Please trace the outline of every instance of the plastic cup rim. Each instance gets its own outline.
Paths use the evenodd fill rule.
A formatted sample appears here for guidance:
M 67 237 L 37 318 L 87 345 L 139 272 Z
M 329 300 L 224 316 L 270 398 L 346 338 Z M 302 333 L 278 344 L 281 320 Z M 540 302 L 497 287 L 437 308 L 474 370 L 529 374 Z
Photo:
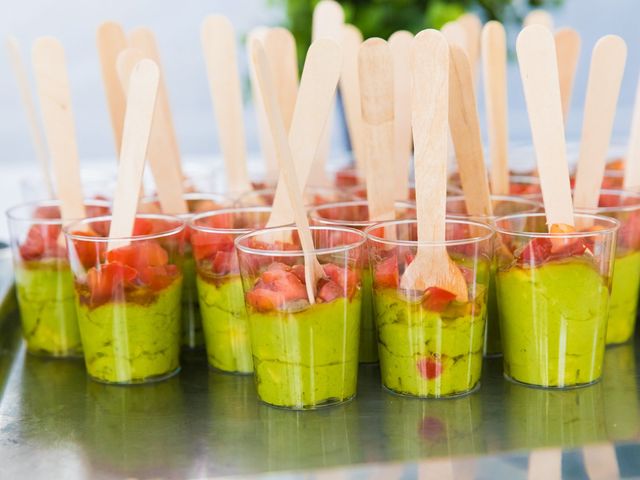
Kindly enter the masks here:
M 504 228 L 498 226 L 501 221 L 508 221 L 523 217 L 534 218 L 546 218 L 546 212 L 540 212 L 536 213 L 524 213 L 508 215 L 496 218 L 494 225 L 496 233 L 513 236 L 518 236 L 530 238 L 552 238 L 556 239 L 569 238 L 579 238 L 590 237 L 608 234 L 614 235 L 618 230 L 621 222 L 611 217 L 600 215 L 596 215 L 585 213 L 574 212 L 574 218 L 579 218 L 596 220 L 611 223 L 610 227 L 599 230 L 584 232 L 579 231 L 560 234 L 545 232 L 537 232 L 515 231 Z
M 75 223 L 85 219 L 73 219 L 67 220 L 60 218 L 36 218 L 32 216 L 27 217 L 17 216 L 16 212 L 24 208 L 35 208 L 45 206 L 50 206 L 61 207 L 61 202 L 57 199 L 48 199 L 44 200 L 38 200 L 20 203 L 11 207 L 4 212 L 8 220 L 12 222 L 25 222 L 36 223 L 42 225 L 59 225 L 65 222 L 70 222 Z M 85 199 L 83 202 L 85 206 L 93 206 L 111 208 L 112 206 L 112 202 L 108 200 L 92 199 Z
M 327 208 L 338 208 L 368 206 L 369 203 L 367 199 L 357 199 L 347 201 L 333 202 L 307 208 L 307 212 L 310 219 L 314 221 L 322 222 L 322 226 L 344 226 L 354 228 L 365 228 L 374 225 L 379 222 L 369 220 L 365 221 L 351 220 L 339 220 L 328 219 L 317 216 L 317 211 Z M 407 200 L 399 200 L 394 202 L 394 207 L 396 208 L 416 209 L 415 203 Z
M 79 226 L 93 223 L 111 221 L 114 215 L 105 215 L 97 217 L 92 217 L 71 223 L 63 228 L 63 232 L 68 240 L 75 240 L 98 243 L 107 243 L 113 241 L 127 241 L 132 242 L 169 237 L 178 234 L 184 230 L 186 223 L 184 219 L 178 216 L 162 214 L 153 214 L 137 213 L 135 219 L 149 219 L 171 221 L 180 223 L 175 227 L 159 232 L 142 235 L 135 235 L 124 237 L 100 237 L 78 234 L 80 233 L 70 233 Z
M 257 229 L 247 228 L 225 228 L 196 225 L 197 221 L 207 217 L 219 215 L 241 213 L 248 213 L 252 212 L 257 213 L 269 213 L 273 210 L 271 206 L 247 206 L 243 207 L 231 207 L 200 213 L 193 215 L 188 219 L 187 224 L 190 229 L 206 233 L 221 234 L 240 234 L 249 233 L 254 231 Z

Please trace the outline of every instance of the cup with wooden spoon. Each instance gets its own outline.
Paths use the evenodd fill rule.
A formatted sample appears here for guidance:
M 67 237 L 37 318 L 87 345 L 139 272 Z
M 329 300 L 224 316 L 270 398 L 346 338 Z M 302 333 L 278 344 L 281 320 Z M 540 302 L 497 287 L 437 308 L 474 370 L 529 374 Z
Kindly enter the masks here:
M 416 36 L 412 46 L 412 124 L 415 154 L 416 202 L 417 220 L 399 220 L 382 222 L 367 229 L 369 254 L 373 278 L 374 307 L 378 332 L 381 375 L 384 386 L 395 393 L 420 397 L 440 398 L 468 393 L 479 385 L 483 351 L 489 269 L 492 259 L 493 231 L 489 226 L 474 222 L 445 219 L 446 201 L 446 173 L 448 136 L 449 46 L 443 35 L 436 30 L 424 30 Z
M 180 335 L 180 302 L 183 275 L 181 269 L 183 245 L 184 221 L 178 217 L 158 214 L 136 214 L 140 188 L 151 130 L 159 81 L 158 67 L 152 60 L 144 59 L 135 65 L 129 81 L 117 186 L 112 215 L 88 219 L 68 225 L 65 230 L 71 267 L 74 274 L 79 323 L 88 375 L 98 382 L 118 384 L 144 383 L 168 378 L 179 371 Z
M 550 388 L 564 388 L 590 384 L 601 378 L 611 280 L 618 222 L 613 218 L 574 213 L 567 164 L 561 101 L 553 36 L 547 28 L 533 25 L 521 31 L 517 43 L 517 53 L 536 154 L 544 202 L 545 213 L 511 215 L 496 219 L 495 228 L 506 253 L 498 256 L 497 290 L 504 354 L 504 371 L 507 378 L 524 384 Z
M 302 198 L 292 154 L 275 97 L 266 56 L 261 46 L 253 48 L 255 73 L 263 95 L 264 105 L 282 175 L 286 185 L 295 225 L 260 230 L 243 235 L 235 240 L 248 315 L 258 398 L 267 404 L 292 409 L 312 409 L 345 402 L 356 394 L 361 298 L 361 260 L 364 253 L 365 235 L 360 231 L 338 227 L 310 227 L 302 203 Z

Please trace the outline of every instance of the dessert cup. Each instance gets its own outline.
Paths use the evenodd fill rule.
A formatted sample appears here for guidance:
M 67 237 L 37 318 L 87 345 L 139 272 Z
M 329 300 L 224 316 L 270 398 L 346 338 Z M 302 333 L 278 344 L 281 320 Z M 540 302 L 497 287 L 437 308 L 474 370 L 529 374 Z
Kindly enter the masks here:
M 341 188 L 328 186 L 324 187 L 318 186 L 307 186 L 304 192 L 303 198 L 306 206 L 310 206 L 321 205 L 327 203 L 355 200 L 359 197 L 349 188 Z M 269 187 L 250 191 L 243 194 L 236 199 L 236 206 L 241 207 L 268 206 L 272 206 L 277 187 Z
M 249 333 L 249 326 L 234 241 L 237 237 L 265 226 L 271 211 L 269 207 L 247 207 L 220 210 L 193 216 L 189 224 L 191 242 L 197 275 L 196 280 L 200 309 L 202 316 L 205 342 L 209 366 L 226 373 L 249 374 L 253 373 L 253 363 Z
M 373 293 L 382 381 L 384 386 L 391 391 L 403 395 L 431 398 L 450 397 L 469 393 L 479 386 L 482 364 L 487 305 L 487 298 L 493 254 L 493 231 L 489 226 L 476 222 L 447 219 L 445 242 L 425 243 L 419 244 L 417 240 L 417 224 L 415 220 L 400 220 L 380 223 L 366 229 L 373 280 Z M 400 281 L 405 270 L 415 257 L 418 247 L 438 251 L 446 250 L 464 278 L 468 288 L 468 301 L 461 301 L 452 293 L 436 285 L 430 286 L 423 291 L 405 291 L 400 288 Z
M 619 223 L 615 219 L 599 216 L 575 214 L 575 222 L 582 231 L 559 234 L 548 232 L 545 215 L 541 213 L 509 215 L 496 219 L 495 226 L 500 246 L 497 256 L 496 284 L 504 358 L 504 374 L 508 379 L 528 385 L 549 388 L 566 388 L 591 384 L 601 378 L 616 239 Z
M 67 253 L 62 232 L 63 222 L 60 217 L 59 202 L 54 200 L 48 200 L 19 205 L 10 209 L 7 213 L 10 232 L 17 294 L 23 333 L 29 353 L 57 357 L 82 357 L 82 346 L 75 306 L 73 277 L 67 258 Z M 109 213 L 109 204 L 105 202 L 86 200 L 86 207 L 88 215 L 103 215 Z
M 154 214 L 138 214 L 132 236 L 127 238 L 110 238 L 99 230 L 108 231 L 112 218 L 108 216 L 87 219 L 65 227 L 70 262 L 74 277 L 79 326 L 85 355 L 85 364 L 90 377 L 98 382 L 121 384 L 143 383 L 168 378 L 180 370 L 179 358 L 181 325 L 182 260 L 184 237 L 184 221 L 176 217 Z
M 262 230 L 244 235 L 235 239 L 250 325 L 250 332 L 257 393 L 260 400 L 273 406 L 292 409 L 312 409 L 344 402 L 354 397 L 356 392 L 362 287 L 361 276 L 365 242 L 365 235 L 360 231 L 342 227 L 325 227 L 313 226 L 311 231 L 315 247 L 313 252 L 322 268 L 322 276 L 315 286 L 314 303 L 309 300 L 305 280 L 304 254 L 300 247 L 296 227 L 285 227 Z

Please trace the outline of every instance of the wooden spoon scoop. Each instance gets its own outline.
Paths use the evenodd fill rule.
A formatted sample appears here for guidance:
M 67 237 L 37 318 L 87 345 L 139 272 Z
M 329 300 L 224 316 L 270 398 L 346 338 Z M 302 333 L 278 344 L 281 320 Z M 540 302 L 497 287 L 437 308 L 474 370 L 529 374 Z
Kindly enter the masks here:
M 552 16 L 546 11 L 541 9 L 535 9 L 525 16 L 524 25 L 526 27 L 528 26 L 539 25 L 544 27 L 551 31 L 554 29 L 554 24 Z
M 270 69 L 264 48 L 259 41 L 254 40 L 255 44 L 252 49 L 256 77 L 263 96 L 265 111 L 271 130 L 278 159 L 280 163 L 281 170 L 289 195 L 289 200 L 293 209 L 294 217 L 305 259 L 305 281 L 308 298 L 311 304 L 315 304 L 315 291 L 318 280 L 323 277 L 324 272 L 315 255 L 313 240 L 303 204 L 303 200 L 290 147 L 287 138 L 271 77 Z
M 574 226 L 574 219 L 566 151 L 563 117 L 554 39 L 550 30 L 546 26 L 532 25 L 524 29 L 519 35 L 517 41 L 517 54 L 536 155 L 548 227 L 555 225 L 563 225 Z
M 394 177 L 395 179 L 394 196 L 396 200 L 404 200 L 409 198 L 409 170 L 412 151 L 411 114 L 411 97 L 410 52 L 414 36 L 410 32 L 400 30 L 390 36 L 389 43 L 393 57 L 394 79 L 394 133 L 393 146 L 394 150 L 393 159 L 395 171 Z
M 506 35 L 504 27 L 500 22 L 490 21 L 484 27 L 482 33 L 482 57 L 484 80 L 484 89 L 486 109 L 491 170 L 491 192 L 495 195 L 508 195 L 510 185 L 508 159 L 508 118 L 507 95 L 507 56 Z
M 61 204 L 61 216 L 64 221 L 83 219 L 86 215 L 82 188 L 74 122 L 72 110 L 70 89 L 63 46 L 58 40 L 52 37 L 41 37 L 35 41 L 32 55 L 38 95 L 40 100 L 44 128 L 51 157 L 58 198 Z
M 370 38 L 361 45 L 359 56 L 359 79 L 361 91 L 362 116 L 365 145 L 367 195 L 370 221 L 379 221 L 393 220 L 395 216 L 395 184 L 392 180 L 396 172 L 393 160 L 394 122 L 394 86 L 393 59 L 390 47 L 387 42 L 379 38 Z
M 113 22 L 104 22 L 98 27 L 97 34 L 97 46 L 101 67 L 102 77 L 104 85 L 114 138 L 116 150 L 119 153 L 121 149 L 126 102 L 124 91 L 120 83 L 117 70 L 117 59 L 119 54 L 127 48 L 127 41 L 125 33 L 120 24 Z
M 112 220 L 110 226 L 109 239 L 122 239 L 132 235 L 146 157 L 155 109 L 157 92 L 159 83 L 159 69 L 153 61 L 148 59 L 144 59 L 135 65 L 131 74 L 128 87 L 127 101 L 123 129 L 122 147 L 119 164 L 117 189 L 114 199 Z M 129 241 L 123 240 L 109 240 L 108 250 L 127 245 Z
M 468 290 L 466 282 L 460 270 L 450 258 L 444 245 L 446 236 L 447 142 L 449 71 L 449 47 L 445 38 L 440 32 L 433 30 L 426 30 L 419 33 L 414 40 L 412 50 L 412 126 L 414 138 L 418 241 L 423 244 L 418 247 L 416 258 L 408 266 L 402 276 L 400 285 L 403 290 L 424 292 L 428 287 L 439 287 L 455 294 L 459 301 L 468 301 Z M 433 241 L 440 246 L 423 245 Z
M 583 118 L 583 126 L 573 199 L 575 208 L 591 210 L 597 208 L 602 184 L 618 98 L 626 61 L 627 49 L 624 39 L 614 35 L 608 35 L 599 39 L 593 50 L 587 88 Z
M 581 41 L 580 36 L 577 31 L 571 28 L 560 28 L 555 34 L 555 39 L 560 86 L 562 102 L 564 123 L 566 125 L 570 109 L 575 76 L 577 68 L 581 46 Z
M 492 206 L 485 163 L 484 163 L 482 142 L 471 68 L 466 54 L 463 49 L 455 45 L 451 45 L 450 49 L 449 98 L 449 122 L 453 141 L 468 214 L 476 216 L 485 217 L 492 215 Z
M 309 49 L 305 63 L 288 140 L 296 171 L 299 190 L 303 192 L 307 182 L 316 150 L 320 142 L 328 116 L 333 105 L 335 92 L 340 73 L 342 61 L 340 48 L 336 42 L 328 39 L 322 39 L 314 42 Z M 281 172 L 276 191 L 270 217 L 266 227 L 286 225 L 294 221 L 293 213 L 284 176 Z

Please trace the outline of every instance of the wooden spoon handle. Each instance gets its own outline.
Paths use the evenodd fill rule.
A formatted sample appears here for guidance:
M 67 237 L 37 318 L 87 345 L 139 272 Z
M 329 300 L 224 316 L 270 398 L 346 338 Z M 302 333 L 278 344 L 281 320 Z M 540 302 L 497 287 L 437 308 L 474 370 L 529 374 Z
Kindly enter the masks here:
M 561 95 L 564 121 L 566 125 L 570 110 L 572 94 L 581 46 L 581 41 L 580 36 L 577 31 L 571 28 L 561 28 L 555 34 L 555 38 Z
M 340 80 L 340 90 L 344 107 L 352 153 L 354 157 L 357 170 L 363 175 L 366 171 L 366 167 L 363 150 L 364 146 L 362 118 L 360 98 L 360 89 L 358 69 L 358 55 L 360 47 L 362 43 L 362 35 L 358 28 L 352 25 L 344 25 L 342 41 L 343 59 L 342 70 Z
M 290 129 L 293 117 L 298 90 L 298 66 L 295 39 L 289 30 L 279 27 L 270 29 L 265 33 L 264 46 L 271 69 L 272 74 L 276 88 L 277 97 L 286 131 Z

